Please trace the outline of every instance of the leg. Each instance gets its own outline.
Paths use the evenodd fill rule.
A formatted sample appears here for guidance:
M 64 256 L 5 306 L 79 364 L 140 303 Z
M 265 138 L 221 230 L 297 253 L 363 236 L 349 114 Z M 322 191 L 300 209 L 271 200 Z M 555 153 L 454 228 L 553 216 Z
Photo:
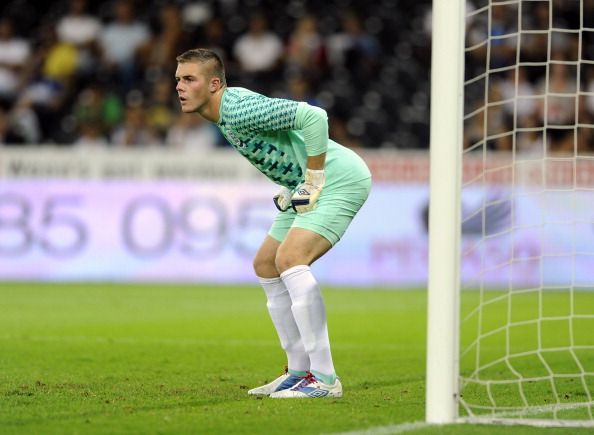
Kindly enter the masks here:
M 275 263 L 278 273 L 281 274 L 294 266 L 305 265 L 309 266 L 328 251 L 332 246 L 328 240 L 315 232 L 302 228 L 294 227 L 289 230 L 285 239 L 277 248 Z
M 267 307 L 283 348 L 287 354 L 288 368 L 292 374 L 303 375 L 310 369 L 309 357 L 305 351 L 291 308 L 292 302 L 288 291 L 280 277 L 275 265 L 275 260 L 280 243 L 272 237 L 267 236 L 257 253 L 254 262 L 254 268 L 267 297 Z
M 277 268 L 284 283 L 289 292 L 292 303 L 291 309 L 297 325 L 305 350 L 309 356 L 311 371 L 324 382 L 330 384 L 334 383 L 336 377 L 330 349 L 325 307 L 320 288 L 309 267 L 315 260 L 325 254 L 331 247 L 330 242 L 320 235 L 302 228 L 292 228 L 278 249 L 276 259 Z
M 254 270 L 257 276 L 261 278 L 278 278 L 279 274 L 276 267 L 275 260 L 280 243 L 280 242 L 269 236 L 266 237 L 258 250 L 254 258 L 253 263 Z
M 271 393 L 272 398 L 304 397 L 342 397 L 342 386 L 336 376 L 330 349 L 325 308 L 319 286 L 310 269 L 311 264 L 326 253 L 340 239 L 368 196 L 371 184 L 370 179 L 364 179 L 355 183 L 325 188 L 318 201 L 317 208 L 311 212 L 298 215 L 291 211 L 279 214 L 269 233 L 277 240 L 282 240 L 276 250 L 275 266 L 290 295 L 292 303 L 291 309 L 306 351 L 310 360 L 311 373 L 316 377 L 308 377 L 293 388 Z

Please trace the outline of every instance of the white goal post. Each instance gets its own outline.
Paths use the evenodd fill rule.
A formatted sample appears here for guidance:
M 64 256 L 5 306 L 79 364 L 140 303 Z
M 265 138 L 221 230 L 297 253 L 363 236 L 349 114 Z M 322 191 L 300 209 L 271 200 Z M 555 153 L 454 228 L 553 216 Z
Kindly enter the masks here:
M 459 254 L 460 226 L 460 199 L 462 132 L 463 128 L 464 26 L 464 0 L 433 0 L 431 93 L 429 245 L 427 369 L 426 396 L 426 419 L 428 423 L 453 423 L 457 417 L 458 361 L 458 311 L 460 282 L 459 275 Z
M 544 426 L 594 427 L 594 210 L 594 0 L 433 0 L 432 25 L 428 311 L 426 375 L 426 422 L 434 425 L 460 422 Z

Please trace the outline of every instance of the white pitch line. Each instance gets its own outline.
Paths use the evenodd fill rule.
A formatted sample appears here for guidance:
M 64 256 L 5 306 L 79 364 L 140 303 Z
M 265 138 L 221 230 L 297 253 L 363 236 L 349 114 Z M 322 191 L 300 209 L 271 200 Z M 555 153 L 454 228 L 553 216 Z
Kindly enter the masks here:
M 179 338 L 134 337 L 118 337 L 90 336 L 32 335 L 14 335 L 6 334 L 0 336 L 0 340 L 16 340 L 46 342 L 88 342 L 103 343 L 126 344 L 151 344 L 190 345 L 211 345 L 231 346 L 246 345 L 260 347 L 275 347 L 279 346 L 278 341 L 274 340 L 221 339 Z M 332 348 L 347 349 L 363 349 L 371 347 L 376 349 L 393 350 L 409 349 L 412 347 L 397 344 L 385 343 L 380 343 L 371 345 L 351 343 L 335 343 Z
M 390 425 L 367 428 L 367 429 L 358 430 L 346 432 L 327 434 L 325 435 L 385 435 L 400 434 L 412 431 L 429 427 L 434 426 L 433 424 L 425 423 L 427 422 L 418 421 L 416 422 L 408 422 L 394 425 Z
M 93 336 L 54 336 L 50 335 L 38 336 L 31 335 L 15 336 L 4 335 L 0 336 L 0 340 L 16 340 L 46 342 L 72 342 L 85 343 L 83 342 L 98 343 L 129 344 L 160 344 L 183 345 L 226 345 L 230 346 L 243 345 L 266 347 L 278 346 L 277 342 L 270 340 L 226 340 L 204 339 L 182 338 L 166 338 L 144 337 L 115 337 Z

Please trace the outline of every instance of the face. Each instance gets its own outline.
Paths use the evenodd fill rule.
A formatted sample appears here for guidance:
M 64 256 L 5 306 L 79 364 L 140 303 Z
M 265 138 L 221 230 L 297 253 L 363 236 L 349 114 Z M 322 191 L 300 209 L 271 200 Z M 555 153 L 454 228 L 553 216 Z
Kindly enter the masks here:
M 216 77 L 209 77 L 207 64 L 199 62 L 185 62 L 178 64 L 175 76 L 177 83 L 176 88 L 183 113 L 197 112 L 201 112 L 207 105 L 213 93 L 217 91 L 220 87 L 220 79 Z

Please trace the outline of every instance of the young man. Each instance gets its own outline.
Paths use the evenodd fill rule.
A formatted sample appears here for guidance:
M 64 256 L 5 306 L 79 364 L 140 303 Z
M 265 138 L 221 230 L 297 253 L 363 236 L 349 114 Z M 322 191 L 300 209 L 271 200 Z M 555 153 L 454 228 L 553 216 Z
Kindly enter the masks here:
M 302 102 L 266 97 L 243 88 L 227 87 L 222 61 L 212 50 L 194 49 L 177 56 L 176 87 L 183 113 L 196 113 L 216 124 L 231 145 L 267 177 L 280 186 L 280 191 L 273 199 L 279 213 L 254 259 L 254 268 L 267 297 L 267 307 L 289 362 L 285 373 L 270 383 L 247 391 L 251 395 L 268 395 L 275 398 L 312 397 L 342 397 L 342 385 L 336 375 L 331 355 L 325 308 L 320 288 L 309 266 L 337 243 L 369 194 L 371 183 L 370 173 L 364 162 L 353 152 L 329 139 L 326 111 Z

